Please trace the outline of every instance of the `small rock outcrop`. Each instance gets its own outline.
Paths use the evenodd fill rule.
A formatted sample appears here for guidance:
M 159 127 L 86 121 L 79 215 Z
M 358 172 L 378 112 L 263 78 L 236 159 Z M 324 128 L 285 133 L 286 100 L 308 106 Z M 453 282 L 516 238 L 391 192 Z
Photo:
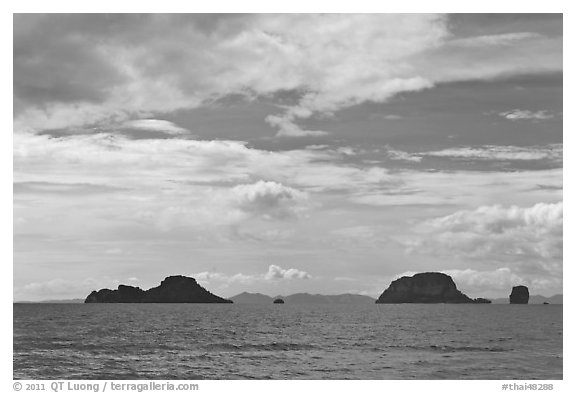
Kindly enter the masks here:
M 94 291 L 85 299 L 84 303 L 233 303 L 233 301 L 216 296 L 199 285 L 194 278 L 178 275 L 180 276 L 171 276 L 164 279 L 159 286 L 145 291 L 139 288 L 125 285 L 119 285 L 117 290 L 103 289 L 98 291 Z
M 482 304 L 491 304 L 492 302 L 491 300 L 483 298 L 475 298 L 473 302 L 475 303 Z
M 529 291 L 527 287 L 522 285 L 520 286 L 516 286 L 512 288 L 512 292 L 509 296 L 509 300 L 510 304 L 528 304 L 529 300 Z
M 276 299 L 272 302 L 275 304 L 283 304 L 285 303 L 283 299 L 277 298 L 279 299 Z
M 376 301 L 376 303 L 457 303 L 474 303 L 476 302 L 458 290 L 452 278 L 448 275 L 436 272 L 428 272 L 426 273 L 418 273 L 411 277 L 405 276 L 393 281 L 388 288 L 380 296 Z

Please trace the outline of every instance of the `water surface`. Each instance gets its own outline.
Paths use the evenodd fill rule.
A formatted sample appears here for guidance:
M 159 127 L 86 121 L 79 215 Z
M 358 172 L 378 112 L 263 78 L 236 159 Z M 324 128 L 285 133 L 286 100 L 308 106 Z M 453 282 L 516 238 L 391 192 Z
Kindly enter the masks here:
M 29 379 L 562 379 L 562 305 L 437 304 L 427 305 L 272 305 L 212 304 L 14 304 L 14 378 Z

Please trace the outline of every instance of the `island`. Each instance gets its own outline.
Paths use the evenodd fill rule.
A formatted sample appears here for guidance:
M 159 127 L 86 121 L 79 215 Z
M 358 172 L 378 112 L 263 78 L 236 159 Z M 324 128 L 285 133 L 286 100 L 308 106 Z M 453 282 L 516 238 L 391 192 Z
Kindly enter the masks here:
M 136 287 L 125 285 L 119 285 L 117 290 L 103 289 L 91 292 L 83 303 L 233 303 L 232 300 L 222 298 L 213 294 L 198 284 L 194 278 L 180 275 L 166 277 L 159 286 L 146 290 Z
M 350 294 L 326 295 L 320 294 L 298 293 L 285 296 L 278 295 L 274 297 L 258 293 L 253 293 L 243 292 L 230 298 L 236 304 L 271 304 L 275 298 L 282 298 L 287 303 L 295 305 L 306 305 L 310 304 L 317 305 L 328 305 L 332 304 L 353 305 L 373 304 L 375 300 L 374 298 L 367 296 L 355 294 Z
M 278 298 L 274 300 L 273 303 L 276 304 L 283 304 L 285 303 L 283 299 Z
M 390 285 L 380 296 L 376 301 L 377 304 L 414 303 L 490 303 L 489 300 L 482 298 L 472 299 L 467 296 L 458 290 L 452 278 L 447 274 L 436 272 L 427 272 L 425 273 L 419 273 L 412 276 L 405 276 L 393 281 Z
M 527 287 L 522 285 L 518 286 L 514 286 L 510 295 L 509 296 L 509 300 L 510 304 L 528 304 L 529 300 L 529 291 Z

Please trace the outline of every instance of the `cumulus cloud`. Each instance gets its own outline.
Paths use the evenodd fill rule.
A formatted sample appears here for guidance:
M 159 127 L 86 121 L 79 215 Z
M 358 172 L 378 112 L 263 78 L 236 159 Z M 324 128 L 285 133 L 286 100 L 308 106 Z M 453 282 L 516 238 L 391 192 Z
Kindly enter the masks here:
M 526 264 L 535 263 L 532 267 L 555 271 L 561 268 L 563 237 L 563 202 L 556 203 L 541 203 L 526 208 L 515 206 L 506 207 L 498 205 L 480 207 L 474 210 L 464 210 L 442 217 L 428 220 L 419 227 L 420 237 L 409 243 L 411 251 L 436 255 L 447 255 L 459 258 L 499 261 L 510 261 Z
M 247 184 L 235 186 L 231 191 L 236 205 L 242 210 L 250 213 L 254 213 L 269 218 L 282 218 L 297 215 L 299 203 L 307 199 L 307 194 L 294 188 L 288 187 L 276 182 L 262 180 L 252 184 Z
M 129 225 L 134 236 L 143 231 L 159 231 L 158 236 L 184 232 L 191 239 L 214 239 L 278 243 L 286 240 L 287 219 L 316 217 L 332 205 L 344 210 L 363 208 L 355 205 L 383 206 L 406 205 L 441 205 L 454 204 L 476 206 L 493 202 L 491 195 L 506 195 L 507 200 L 517 203 L 532 203 L 536 200 L 555 201 L 561 198 L 562 169 L 538 171 L 506 172 L 448 172 L 392 171 L 378 166 L 359 166 L 343 162 L 342 156 L 351 150 L 308 149 L 272 152 L 252 148 L 239 141 L 207 141 L 184 139 L 133 139 L 113 134 L 79 135 L 58 138 L 45 135 L 19 133 L 14 135 L 14 152 L 15 203 L 26 203 L 27 208 L 18 210 L 18 221 L 22 231 L 38 231 L 38 217 L 57 219 L 58 225 L 45 223 L 45 230 L 78 233 L 74 228 L 80 226 L 89 232 L 107 226 L 110 230 Z M 43 205 L 30 209 L 32 191 L 44 195 Z M 87 209 L 77 204 L 71 207 L 72 198 L 79 196 L 92 207 Z M 104 203 L 101 196 L 104 191 L 109 195 Z
M 104 192 L 115 194 L 104 203 L 93 198 L 91 210 L 82 209 L 82 215 L 91 217 L 92 228 L 100 215 L 117 218 L 106 220 L 110 226 L 129 222 L 136 225 L 159 229 L 164 232 L 180 228 L 199 234 L 235 237 L 241 225 L 247 221 L 272 221 L 301 217 L 309 209 L 308 194 L 309 180 L 303 176 L 303 168 L 314 167 L 313 161 L 318 157 L 325 157 L 326 153 L 307 151 L 271 152 L 247 147 L 245 143 L 236 141 L 202 141 L 186 139 L 133 139 L 113 134 L 76 135 L 58 138 L 45 135 L 19 133 L 14 135 L 15 191 L 23 197 L 32 193 L 55 194 L 63 199 L 52 198 L 50 207 L 44 212 L 50 216 L 59 211 L 65 221 L 73 220 L 64 206 L 69 197 L 80 195 L 94 198 Z M 336 175 L 323 180 L 329 184 L 342 184 L 342 178 Z M 322 173 L 324 168 L 331 168 L 332 164 L 322 163 L 311 173 Z M 356 169 L 346 175 L 355 176 L 364 173 L 363 169 Z M 261 227 L 258 232 L 267 232 Z
M 231 275 L 217 272 L 202 272 L 191 275 L 201 282 L 208 283 L 217 282 L 227 284 L 236 283 L 249 284 L 257 282 L 275 281 L 282 280 L 306 280 L 312 277 L 308 272 L 293 268 L 285 269 L 277 265 L 269 265 L 267 272 L 262 274 L 247 274 L 239 273 Z
M 137 218 L 145 222 L 149 222 L 165 231 L 169 231 L 175 228 L 184 228 L 195 229 L 203 233 L 203 236 L 209 236 L 212 231 L 216 231 L 217 235 L 235 239 L 257 239 L 263 241 L 274 242 L 281 238 L 282 233 L 272 229 L 256 231 L 258 233 L 243 228 L 249 221 L 258 220 L 273 221 L 299 217 L 308 209 L 306 193 L 280 183 L 268 181 L 259 181 L 255 183 L 237 185 L 236 187 L 197 189 L 190 196 L 183 190 L 168 196 L 156 206 L 143 212 L 139 212 Z
M 299 270 L 294 268 L 287 269 L 283 269 L 282 267 L 275 265 L 270 265 L 268 271 L 263 277 L 267 280 L 295 279 L 307 279 L 311 278 L 311 275 L 304 271 Z
M 537 121 L 542 120 L 546 120 L 554 118 L 554 115 L 548 111 L 544 110 L 533 111 L 527 110 L 515 109 L 508 111 L 500 112 L 499 116 L 503 117 L 506 119 L 515 121 L 520 120 L 533 120 Z

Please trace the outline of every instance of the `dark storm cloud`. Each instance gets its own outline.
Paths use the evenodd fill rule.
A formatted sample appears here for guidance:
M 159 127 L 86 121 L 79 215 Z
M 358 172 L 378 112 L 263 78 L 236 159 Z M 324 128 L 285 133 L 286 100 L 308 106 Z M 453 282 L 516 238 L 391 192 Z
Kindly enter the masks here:
M 129 70 L 124 70 L 114 65 L 106 48 L 110 46 L 116 46 L 139 50 L 154 44 L 155 37 L 171 36 L 177 41 L 180 32 L 188 30 L 192 30 L 206 36 L 234 28 L 235 22 L 245 18 L 241 15 L 190 15 L 118 14 L 112 15 L 96 14 L 14 14 L 14 81 L 15 107 L 17 113 L 31 105 L 44 105 L 50 103 L 69 103 L 78 101 L 103 102 L 114 86 L 125 83 L 132 77 Z M 153 75 L 166 72 L 164 65 L 169 62 L 175 67 L 180 60 L 183 47 L 175 47 L 161 50 L 161 61 L 151 59 L 147 62 L 140 65 Z
M 41 105 L 53 102 L 64 102 L 87 101 L 100 102 L 105 99 L 107 90 L 125 78 L 108 61 L 104 53 L 100 53 L 95 49 L 104 37 L 104 31 L 97 31 L 106 27 L 106 23 L 99 24 L 99 18 L 78 15 L 73 17 L 37 15 L 14 15 L 14 81 L 15 109 L 17 113 L 31 105 Z

